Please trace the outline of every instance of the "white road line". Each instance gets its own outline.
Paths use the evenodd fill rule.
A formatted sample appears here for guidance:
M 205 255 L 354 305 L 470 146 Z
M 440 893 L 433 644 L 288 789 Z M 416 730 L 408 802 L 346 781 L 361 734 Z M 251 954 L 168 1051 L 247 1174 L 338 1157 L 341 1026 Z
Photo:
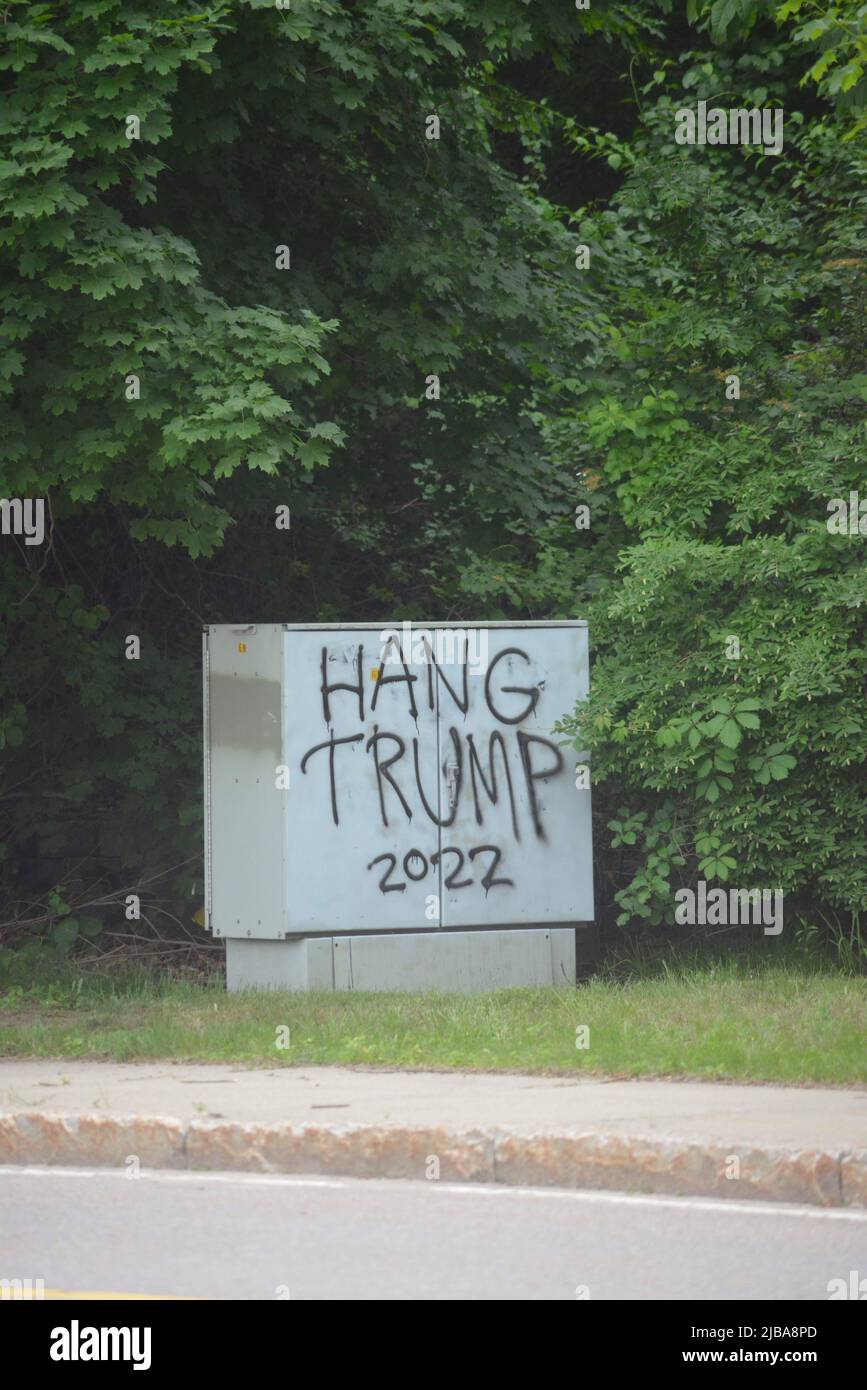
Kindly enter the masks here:
M 338 1190 L 355 1189 L 361 1185 L 389 1191 L 423 1188 L 451 1195 L 496 1198 L 556 1200 L 578 1203 L 637 1206 L 773 1217 L 788 1216 L 824 1221 L 867 1223 L 867 1210 L 813 1207 L 802 1205 L 588 1190 L 522 1187 L 491 1183 L 463 1184 L 407 1179 L 379 1179 L 286 1174 L 261 1174 L 180 1170 L 140 1170 L 138 1178 L 131 1179 L 127 1170 L 115 1168 L 79 1168 L 0 1165 L 0 1179 L 18 1177 L 112 1178 L 124 1182 L 239 1184 L 253 1186 L 315 1188 Z

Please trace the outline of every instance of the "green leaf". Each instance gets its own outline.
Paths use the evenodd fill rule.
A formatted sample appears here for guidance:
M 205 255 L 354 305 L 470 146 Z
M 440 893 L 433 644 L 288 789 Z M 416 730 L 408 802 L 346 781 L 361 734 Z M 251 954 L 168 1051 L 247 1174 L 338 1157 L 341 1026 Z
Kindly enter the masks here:
M 721 741 L 727 748 L 734 749 L 739 745 L 742 737 L 741 731 L 735 719 L 728 719 L 722 726 L 719 733 L 719 737 Z
M 760 719 L 754 714 L 746 712 L 737 712 L 736 717 L 739 724 L 744 728 L 757 731 L 760 727 Z

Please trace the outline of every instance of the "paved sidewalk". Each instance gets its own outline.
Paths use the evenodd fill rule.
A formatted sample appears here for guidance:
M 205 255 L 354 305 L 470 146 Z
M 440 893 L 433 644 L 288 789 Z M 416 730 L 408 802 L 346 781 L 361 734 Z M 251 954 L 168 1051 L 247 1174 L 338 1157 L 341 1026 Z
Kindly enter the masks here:
M 327 1067 L 248 1069 L 232 1065 L 130 1064 L 42 1060 L 0 1062 L 0 1163 L 124 1164 L 134 1154 L 143 1166 L 409 1177 L 437 1174 L 444 1179 L 617 1189 L 867 1206 L 867 1090 L 802 1088 L 671 1081 L 617 1081 L 564 1077 L 361 1070 Z

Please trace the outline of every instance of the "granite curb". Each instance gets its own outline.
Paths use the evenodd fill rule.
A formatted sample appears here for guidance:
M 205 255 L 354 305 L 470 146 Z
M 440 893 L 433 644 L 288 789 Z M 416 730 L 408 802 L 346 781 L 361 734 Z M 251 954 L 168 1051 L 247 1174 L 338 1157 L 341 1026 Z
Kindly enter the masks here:
M 258 1173 L 406 1179 L 435 1178 L 446 1181 L 803 1203 L 823 1207 L 867 1207 L 867 1150 L 828 1150 L 736 1143 L 729 1145 L 668 1136 L 628 1135 L 576 1130 L 526 1133 L 502 1125 L 461 1131 L 429 1125 L 369 1124 L 331 1125 L 179 1119 L 173 1117 L 87 1113 L 65 1115 L 29 1110 L 0 1113 L 0 1165 L 95 1167 L 142 1170 L 235 1171 Z

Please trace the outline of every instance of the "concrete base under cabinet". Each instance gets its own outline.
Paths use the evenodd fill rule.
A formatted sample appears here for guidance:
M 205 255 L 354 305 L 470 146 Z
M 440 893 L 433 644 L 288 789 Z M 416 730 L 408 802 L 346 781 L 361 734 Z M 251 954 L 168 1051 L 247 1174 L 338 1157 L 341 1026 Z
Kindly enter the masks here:
M 227 989 L 231 992 L 246 990 L 322 991 L 333 990 L 474 993 L 519 986 L 575 985 L 576 972 L 575 927 L 492 929 L 417 933 L 297 938 L 288 940 L 226 938 Z

